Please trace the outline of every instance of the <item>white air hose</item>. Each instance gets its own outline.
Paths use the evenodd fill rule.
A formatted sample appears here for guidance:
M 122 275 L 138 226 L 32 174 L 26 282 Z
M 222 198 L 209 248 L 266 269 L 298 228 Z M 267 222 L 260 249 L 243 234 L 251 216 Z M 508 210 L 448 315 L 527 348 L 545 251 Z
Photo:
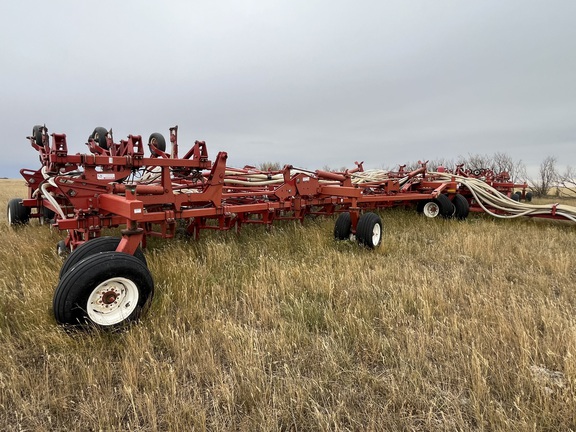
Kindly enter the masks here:
M 47 183 L 42 183 L 40 187 L 42 191 L 43 197 L 49 201 L 56 210 L 62 219 L 65 219 L 66 217 L 61 207 L 51 194 L 46 189 L 48 185 Z
M 353 185 L 354 184 L 358 184 L 374 182 L 382 182 L 390 179 L 388 172 L 383 170 L 374 169 L 358 172 L 356 172 L 351 175 Z
M 244 180 L 230 179 L 226 178 L 225 180 L 224 178 L 224 184 L 236 185 L 251 186 L 263 186 L 283 183 L 283 179 L 277 180 L 258 180 L 258 179 L 253 181 L 248 179 L 249 180 Z
M 567 205 L 557 204 L 551 204 L 539 205 L 517 202 L 505 195 L 481 180 L 447 173 L 431 172 L 430 174 L 435 176 L 441 180 L 450 181 L 453 179 L 462 185 L 468 188 L 476 201 L 484 211 L 494 217 L 505 219 L 514 218 L 524 216 L 551 215 L 559 215 L 576 223 L 576 207 Z M 505 212 L 508 214 L 498 214 L 486 207 L 494 208 Z
M 390 180 L 397 180 L 400 186 L 403 186 L 410 178 L 408 175 L 399 179 L 395 177 L 394 178 L 390 177 L 388 172 L 383 170 L 375 169 L 360 172 L 356 172 L 352 174 L 352 183 L 358 185 L 366 183 L 383 182 Z
M 234 171 L 226 171 L 225 173 L 224 184 L 234 185 L 249 186 L 256 186 L 254 185 L 263 186 L 276 184 L 280 184 L 284 182 L 284 178 L 282 174 L 268 175 L 264 173 L 253 173 Z M 241 179 L 237 179 L 233 177 L 242 177 Z
M 284 176 L 281 174 L 268 175 L 264 173 L 251 173 L 232 171 L 225 171 L 226 177 L 224 180 L 224 184 L 250 186 L 263 186 L 277 184 L 282 184 L 284 181 Z M 383 182 L 390 179 L 387 172 L 380 170 L 368 170 L 368 171 L 352 173 L 351 177 L 352 183 L 356 185 L 360 185 L 366 183 L 374 183 Z M 406 176 L 400 179 L 396 179 L 401 187 L 408 181 L 410 177 Z M 318 180 L 323 184 L 337 184 L 339 181 L 329 180 Z M 303 172 L 299 170 L 290 170 L 290 176 Z M 242 179 L 237 179 L 233 177 L 242 177 Z
M 152 167 L 148 167 L 140 179 L 138 179 L 138 183 L 143 184 L 148 184 L 154 182 L 160 178 L 162 174 L 162 170 L 160 166 L 156 166 Z
M 36 192 L 39 190 L 41 190 L 43 198 L 49 201 L 62 219 L 66 219 L 64 212 L 59 204 L 49 191 L 47 190 L 47 186 L 50 185 L 56 188 L 57 187 L 55 182 L 54 177 L 46 172 L 46 166 L 42 166 L 41 172 L 46 182 L 42 182 Z

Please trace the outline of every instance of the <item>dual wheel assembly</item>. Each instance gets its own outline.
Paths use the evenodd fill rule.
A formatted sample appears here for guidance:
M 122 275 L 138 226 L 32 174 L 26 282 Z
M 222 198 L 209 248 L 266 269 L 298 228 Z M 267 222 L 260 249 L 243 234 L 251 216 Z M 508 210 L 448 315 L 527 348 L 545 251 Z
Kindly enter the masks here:
M 19 198 L 13 198 L 8 202 L 7 209 L 7 220 L 9 225 L 12 226 L 24 225 L 29 223 L 31 216 L 31 208 L 23 205 L 23 199 Z M 41 218 L 39 218 L 41 225 L 47 221 L 51 221 L 55 216 L 55 212 L 45 207 L 39 207 Z
M 355 236 L 359 244 L 372 249 L 377 247 L 381 244 L 382 238 L 382 220 L 376 213 L 368 212 L 361 215 L 358 220 Z M 350 240 L 352 233 L 352 219 L 349 212 L 342 212 L 337 218 L 334 229 L 334 236 L 336 240 Z
M 453 218 L 455 219 L 462 220 L 466 219 L 469 214 L 469 204 L 467 200 L 463 195 L 457 194 L 453 196 L 452 201 L 447 195 L 441 194 L 431 200 L 425 200 L 419 201 L 416 207 L 418 212 L 429 218 L 434 218 L 440 216 L 447 219 Z
M 63 325 L 112 329 L 124 326 L 138 319 L 149 305 L 154 293 L 154 284 L 143 253 L 139 248 L 133 256 L 116 250 L 121 238 L 109 237 L 101 237 L 86 242 L 76 249 L 68 258 L 61 269 L 59 283 L 54 293 L 53 304 L 54 315 L 57 322 Z
M 7 219 L 10 226 L 20 225 L 28 223 L 30 216 L 30 208 L 26 207 L 22 204 L 22 199 L 18 198 L 13 198 L 8 202 L 7 209 Z

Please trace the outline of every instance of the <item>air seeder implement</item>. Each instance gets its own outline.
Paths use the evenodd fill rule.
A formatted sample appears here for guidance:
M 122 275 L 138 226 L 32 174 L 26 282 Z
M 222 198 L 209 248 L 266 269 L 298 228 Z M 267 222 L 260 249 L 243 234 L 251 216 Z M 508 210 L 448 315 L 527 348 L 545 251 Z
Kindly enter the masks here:
M 61 268 L 59 283 L 54 293 L 53 308 L 57 322 L 67 325 L 91 325 L 105 328 L 118 327 L 137 319 L 153 298 L 154 284 L 143 251 L 148 237 L 174 238 L 180 231 L 196 239 L 202 230 L 239 230 L 246 224 L 270 225 L 279 220 L 295 220 L 303 222 L 308 215 L 337 216 L 333 236 L 338 240 L 354 239 L 365 248 L 377 248 L 382 241 L 382 221 L 376 210 L 397 206 L 412 206 L 426 216 L 465 219 L 471 206 L 486 201 L 479 187 L 461 173 L 428 173 L 425 162 L 416 170 L 405 172 L 402 168 L 394 173 L 364 169 L 362 162 L 343 172 L 299 169 L 287 164 L 280 170 L 259 170 L 253 167 L 235 168 L 227 166 L 227 153 L 221 151 L 210 161 L 206 142 L 197 141 L 183 153 L 179 150 L 177 125 L 169 129 L 169 150 L 163 135 L 153 132 L 145 145 L 141 135 L 130 135 L 116 144 L 111 130 L 96 128 L 88 139 L 86 153 L 70 154 L 65 134 L 49 134 L 46 126 L 35 126 L 28 140 L 39 155 L 41 168 L 35 170 L 21 169 L 28 188 L 28 198 L 14 198 L 8 204 L 8 219 L 11 226 L 25 223 L 32 219 L 48 222 L 68 234 L 57 246 L 59 253 L 71 252 Z M 120 227 L 121 237 L 103 236 L 107 229 Z

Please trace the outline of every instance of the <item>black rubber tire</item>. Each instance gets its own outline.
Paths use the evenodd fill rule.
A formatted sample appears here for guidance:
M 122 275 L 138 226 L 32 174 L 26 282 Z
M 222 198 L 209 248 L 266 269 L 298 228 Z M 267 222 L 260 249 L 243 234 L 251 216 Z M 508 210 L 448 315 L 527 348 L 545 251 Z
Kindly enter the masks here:
M 350 238 L 351 230 L 351 217 L 349 212 L 340 213 L 335 223 L 334 232 L 334 238 L 337 240 L 347 240 Z
M 426 203 L 430 201 L 431 200 L 419 200 L 416 206 L 416 210 L 418 214 L 422 214 L 424 211 L 424 207 Z
M 43 207 L 42 210 L 42 214 L 45 222 L 47 223 L 50 221 L 54 220 L 55 218 L 56 213 L 50 209 L 46 207 Z
M 157 149 L 163 152 L 167 151 L 166 150 L 166 142 L 164 136 L 161 134 L 156 132 L 151 134 L 148 141 L 149 144 L 154 144 Z
M 13 198 L 8 202 L 7 209 L 7 219 L 10 226 L 22 225 L 29 222 L 30 214 L 30 208 L 23 206 L 21 198 Z
M 96 127 L 93 132 L 89 137 L 89 139 L 93 139 L 97 142 L 100 147 L 106 150 L 108 150 L 107 136 L 108 132 L 105 127 Z
M 512 194 L 510 198 L 515 201 L 519 202 L 520 201 L 520 197 L 521 195 L 517 192 L 516 192 Z
M 95 327 L 103 329 L 115 329 L 137 320 L 149 304 L 153 296 L 154 290 L 154 282 L 148 269 L 138 258 L 121 252 L 103 252 L 91 256 L 82 261 L 68 272 L 60 281 L 55 291 L 53 299 L 53 310 L 56 321 L 60 324 L 66 325 Z M 138 292 L 137 304 L 129 315 L 114 323 L 106 324 L 93 321 L 89 316 L 89 299 L 96 287 L 112 278 L 123 278 L 134 285 Z M 122 307 L 133 306 L 129 303 Z M 100 315 L 105 319 L 105 314 Z
M 382 220 L 376 213 L 368 212 L 361 215 L 359 219 L 356 231 L 356 238 L 359 244 L 372 249 L 377 247 L 381 244 L 382 238 Z
M 440 209 L 440 215 L 444 218 L 450 218 L 454 215 L 455 210 L 454 206 L 450 200 L 447 195 L 439 194 L 434 200 L 438 205 Z
M 440 194 L 437 198 L 430 200 L 424 200 L 420 201 L 417 205 L 417 209 L 418 213 L 422 214 L 427 217 L 431 218 L 435 218 L 439 216 L 446 218 L 452 218 L 455 212 L 454 206 L 450 200 L 447 195 Z M 438 211 L 435 215 L 431 215 L 426 213 L 426 206 L 430 203 L 434 203 L 438 207 Z
M 525 201 L 527 202 L 531 202 L 533 197 L 533 193 L 530 191 L 528 192 L 526 192 L 525 197 Z
M 43 146 L 42 137 L 43 139 L 43 130 L 44 126 L 40 125 L 35 125 L 33 128 L 32 135 L 34 138 L 36 145 L 41 146 Z
M 469 214 L 469 204 L 467 200 L 462 194 L 457 194 L 453 197 L 452 202 L 454 209 L 453 217 L 459 220 L 463 220 L 467 218 Z
M 66 273 L 76 265 L 76 264 L 90 256 L 103 252 L 115 251 L 122 239 L 118 237 L 104 236 L 92 239 L 84 243 L 78 247 L 70 254 L 60 270 L 59 278 L 62 279 Z M 133 255 L 142 262 L 146 266 L 148 265 L 142 249 L 138 247 Z

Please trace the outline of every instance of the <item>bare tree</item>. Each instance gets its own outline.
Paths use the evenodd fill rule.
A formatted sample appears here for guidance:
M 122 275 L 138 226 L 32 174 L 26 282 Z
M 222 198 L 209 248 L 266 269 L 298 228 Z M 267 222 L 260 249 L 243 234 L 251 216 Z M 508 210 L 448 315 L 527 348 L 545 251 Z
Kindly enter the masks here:
M 427 167 L 429 171 L 436 171 L 438 167 L 442 166 L 443 167 L 449 170 L 451 170 L 455 169 L 456 164 L 454 160 L 453 159 L 443 158 L 435 158 L 437 159 L 433 159 L 428 162 Z
M 259 164 L 258 168 L 262 171 L 277 171 L 281 169 L 282 167 L 280 163 L 278 162 L 273 162 L 267 161 L 269 162 L 263 162 Z
M 406 172 L 410 172 L 417 169 L 421 167 L 421 164 L 416 161 L 408 161 L 410 162 L 406 162 L 403 164 L 405 173 Z M 392 171 L 398 171 L 398 170 L 401 165 L 396 165 Z
M 349 167 L 343 166 L 339 168 L 335 168 L 331 167 L 328 165 L 324 165 L 321 169 L 321 170 L 331 172 L 338 172 L 340 173 L 350 169 L 352 167 Z
M 474 154 L 469 154 L 468 157 L 459 157 L 460 160 L 465 164 L 465 168 L 473 171 L 476 170 L 488 169 L 493 170 L 494 168 L 494 158 L 488 155 Z
M 526 177 L 526 168 L 522 160 L 514 161 L 511 156 L 505 153 L 500 152 L 496 152 L 493 157 L 493 170 L 497 173 L 507 172 L 510 176 L 510 180 L 515 183 L 521 181 L 525 181 Z
M 521 159 L 514 164 L 514 167 L 511 173 L 511 179 L 514 183 L 525 182 L 527 181 L 527 171 L 526 166 L 522 161 Z
M 549 193 L 551 188 L 558 179 L 558 175 L 556 167 L 556 158 L 552 156 L 548 156 L 541 162 L 540 166 L 538 179 L 531 179 L 531 189 L 536 196 L 545 196 Z
M 567 166 L 565 171 L 559 176 L 558 183 L 561 190 L 561 194 L 571 197 L 576 197 L 576 170 L 571 166 Z

